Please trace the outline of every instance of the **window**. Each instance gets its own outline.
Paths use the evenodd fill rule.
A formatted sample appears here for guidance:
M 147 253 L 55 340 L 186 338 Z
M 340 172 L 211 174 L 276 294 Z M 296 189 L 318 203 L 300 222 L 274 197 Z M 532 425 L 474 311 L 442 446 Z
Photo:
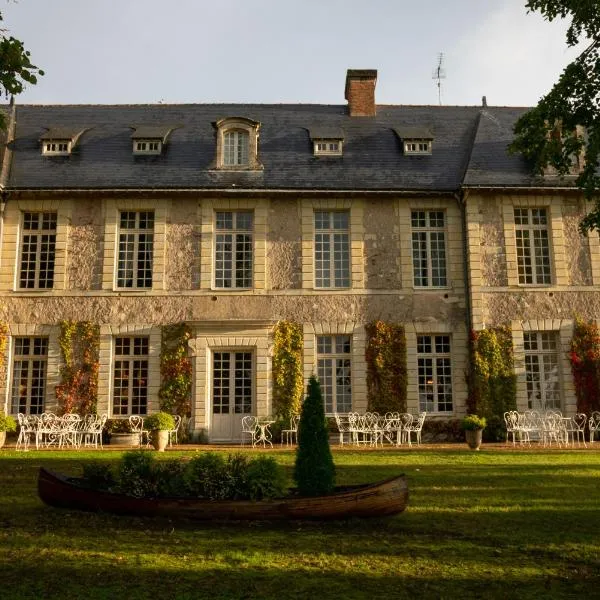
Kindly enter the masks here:
M 215 287 L 220 288 L 251 288 L 253 283 L 253 212 L 216 212 L 215 264 Z
M 113 382 L 113 415 L 117 416 L 124 415 L 142 415 L 147 414 L 148 400 L 148 353 L 149 345 L 147 337 L 116 337 L 115 342 Z
M 349 211 L 315 211 L 314 215 L 315 229 L 315 287 L 320 288 L 350 288 L 350 248 Z
M 524 332 L 525 367 L 528 403 L 528 408 L 538 410 L 559 409 L 561 404 L 560 399 L 559 372 L 558 361 L 557 340 L 555 332 Z
M 547 212 L 545 208 L 514 208 L 514 214 L 519 283 L 536 285 L 551 284 L 551 270 Z
M 244 131 L 235 130 L 224 132 L 224 138 L 223 161 L 224 166 L 246 166 L 249 164 L 248 155 L 249 137 L 248 133 Z
M 70 140 L 48 140 L 43 142 L 42 147 L 42 151 L 44 155 L 66 155 L 70 154 L 72 141 Z
M 11 395 L 11 409 L 13 414 L 21 413 L 26 414 L 41 414 L 44 410 L 44 401 L 45 395 L 48 352 L 48 339 L 43 337 L 14 337 Z
M 213 359 L 213 414 L 252 414 L 252 397 L 253 381 L 252 352 L 214 352 Z
M 152 288 L 152 283 L 154 228 L 154 212 L 121 211 L 119 225 L 119 245 L 117 287 L 122 288 Z
M 404 154 L 431 154 L 432 150 L 432 145 L 431 140 L 404 140 Z
M 415 287 L 447 287 L 445 215 L 444 211 L 412 211 L 411 215 L 414 283 Z
M 336 335 L 332 336 L 317 336 L 317 360 L 318 376 L 324 400 L 325 412 L 329 414 L 336 412 L 345 413 L 352 410 L 351 378 L 351 337 L 347 335 Z
M 419 335 L 417 340 L 418 380 L 419 406 L 420 411 L 433 412 L 452 412 L 453 408 L 452 395 L 451 356 L 450 335 Z
M 23 233 L 21 247 L 19 282 L 19 287 L 23 289 L 52 289 L 54 282 L 55 253 L 57 220 L 57 213 L 53 212 L 34 213 L 26 211 L 23 215 Z
M 319 156 L 317 155 L 342 156 L 342 140 L 333 139 L 331 140 L 314 140 L 314 155 Z
M 157 155 L 161 153 L 162 146 L 162 142 L 159 140 L 139 140 L 135 139 L 134 142 L 134 154 L 140 154 Z

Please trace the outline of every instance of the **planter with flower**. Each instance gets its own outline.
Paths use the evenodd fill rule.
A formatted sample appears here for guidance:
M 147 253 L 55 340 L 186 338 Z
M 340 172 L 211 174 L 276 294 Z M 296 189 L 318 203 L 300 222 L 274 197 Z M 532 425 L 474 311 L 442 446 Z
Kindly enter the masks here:
M 2 448 L 5 442 L 7 432 L 16 432 L 16 423 L 13 417 L 6 415 L 0 411 L 0 448 Z
M 482 433 L 487 424 L 486 418 L 471 414 L 466 416 L 462 419 L 461 426 L 465 433 L 466 441 L 469 447 L 474 450 L 479 450 L 482 442 Z
M 159 451 L 164 451 L 169 441 L 169 431 L 174 429 L 175 425 L 174 419 L 172 415 L 161 411 L 151 415 L 144 420 L 144 428 L 151 432 L 151 442 L 155 449 Z

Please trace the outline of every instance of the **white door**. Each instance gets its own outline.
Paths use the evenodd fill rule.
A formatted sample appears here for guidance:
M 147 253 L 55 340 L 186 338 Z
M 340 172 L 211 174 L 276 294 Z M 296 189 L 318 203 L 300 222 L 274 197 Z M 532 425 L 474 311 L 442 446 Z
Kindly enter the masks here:
M 210 435 L 211 442 L 239 442 L 241 438 L 241 420 L 246 415 L 252 414 L 253 408 L 253 353 L 246 351 L 214 351 L 213 355 L 212 406 L 212 423 Z

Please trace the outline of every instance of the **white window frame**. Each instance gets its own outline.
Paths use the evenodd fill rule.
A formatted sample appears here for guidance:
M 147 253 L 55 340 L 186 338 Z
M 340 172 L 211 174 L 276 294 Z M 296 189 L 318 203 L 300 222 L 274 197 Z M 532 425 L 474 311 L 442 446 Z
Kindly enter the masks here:
M 317 139 L 313 140 L 313 150 L 315 156 L 342 156 L 343 152 L 343 140 L 334 138 L 328 139 L 322 138 L 324 139 Z
M 549 210 L 545 207 L 528 208 L 514 207 L 515 244 L 517 257 L 517 271 L 519 285 L 549 285 L 553 284 L 552 265 L 552 252 L 550 238 Z
M 58 225 L 58 211 L 21 211 L 21 237 L 19 246 L 18 265 L 18 290 L 45 290 L 54 288 L 56 275 L 56 245 Z M 32 268 L 28 266 L 24 268 L 23 260 L 26 253 L 34 254 L 34 259 L 27 262 Z M 30 229 L 25 228 L 27 222 L 32 222 L 34 215 L 37 220 L 37 227 Z M 34 285 L 22 285 L 24 281 Z M 47 225 L 53 225 L 53 227 L 44 227 Z M 35 245 L 35 251 L 30 249 Z M 46 260 L 41 260 L 46 254 Z M 28 278 L 33 274 L 33 280 Z
M 255 403 L 254 393 L 255 371 L 255 362 L 254 351 L 249 349 L 212 348 L 212 383 L 211 396 L 212 414 L 248 415 L 252 414 Z M 219 368 L 218 355 L 228 355 L 227 372 Z M 241 369 L 238 360 L 241 356 L 242 360 Z M 238 376 L 241 370 L 244 374 L 249 376 Z M 224 386 L 228 390 L 227 394 L 223 393 Z M 220 384 L 225 382 L 225 386 Z M 227 410 L 224 410 L 226 404 Z
M 147 415 L 150 401 L 149 395 L 150 359 L 150 340 L 148 336 L 132 335 L 118 335 L 113 338 L 113 358 L 111 372 L 112 381 L 111 406 L 111 414 L 117 417 L 135 415 Z M 127 353 L 118 353 L 118 345 L 120 340 L 128 340 L 129 349 Z M 117 393 L 122 390 L 127 406 L 122 402 L 116 405 Z M 119 381 L 123 381 L 125 385 L 118 385 Z
M 317 370 L 322 392 L 324 405 L 326 414 L 343 413 L 351 412 L 353 407 L 352 384 L 352 336 L 344 334 L 335 334 L 331 335 L 316 335 L 316 348 Z
M 155 228 L 156 216 L 154 210 L 120 210 L 118 214 L 118 221 L 116 273 L 116 288 L 125 290 L 146 289 L 152 289 L 153 285 L 154 251 L 155 239 Z M 143 255 L 149 251 L 143 245 L 152 246 L 144 263 L 150 265 L 143 269 L 150 272 L 149 281 L 147 274 L 143 275 L 139 267 L 140 261 Z M 134 214 L 134 227 L 127 227 L 122 225 L 125 214 Z M 143 214 L 145 223 L 149 219 L 148 215 L 151 215 L 152 223 L 152 228 L 140 227 Z M 131 281 L 131 285 L 127 285 L 127 281 Z M 123 248 L 124 244 L 128 248 Z
M 248 131 L 241 129 L 228 129 L 223 132 L 223 136 L 222 163 L 224 167 L 248 167 L 250 163 L 250 136 Z
M 432 141 L 425 139 L 405 139 L 404 142 L 404 155 L 428 155 L 432 154 Z
M 72 145 L 72 140 L 66 139 L 57 139 L 53 140 L 42 140 L 42 155 L 57 156 L 68 155 L 71 153 Z
M 316 289 L 349 289 L 352 283 L 351 244 L 351 217 L 350 210 L 321 210 L 315 209 L 313 214 L 314 232 L 314 285 Z M 346 227 L 341 227 L 342 223 L 336 223 L 336 216 L 344 215 L 347 223 Z M 318 215 L 326 215 L 328 223 L 326 227 L 322 226 L 323 218 Z
M 417 377 L 419 410 L 430 413 L 447 414 L 453 413 L 454 409 L 452 378 L 452 340 L 450 334 L 417 334 L 416 342 L 417 346 Z
M 448 279 L 447 216 L 444 209 L 412 209 L 410 214 L 411 222 L 411 235 L 413 284 L 415 288 L 424 289 L 443 289 L 448 287 Z M 434 284 L 434 271 L 437 273 Z M 437 252 L 434 260 L 434 248 Z M 442 224 L 438 225 L 441 219 Z
M 30 335 L 12 337 L 12 355 L 10 401 L 10 408 L 11 414 L 23 413 L 28 414 L 40 414 L 44 412 L 46 403 L 46 393 L 48 385 L 48 354 L 49 340 L 47 336 Z M 36 410 L 32 412 L 32 402 L 34 377 L 36 370 L 42 383 L 35 386 L 39 393 L 35 397 L 41 401 L 34 406 Z M 17 346 L 28 339 L 29 352 L 17 354 Z M 23 368 L 26 364 L 25 398 L 17 395 L 23 391 Z M 36 349 L 44 351 L 36 353 Z M 24 408 L 21 400 L 24 400 Z
M 560 374 L 560 358 L 559 354 L 560 342 L 558 331 L 523 331 L 523 337 L 524 359 L 526 386 L 527 401 L 529 409 L 542 411 L 555 409 L 560 411 L 562 404 Z
M 254 228 L 255 216 L 253 210 L 220 210 L 216 209 L 214 215 L 215 222 L 214 229 L 215 233 L 214 252 L 214 288 L 223 290 L 234 289 L 252 289 L 254 281 L 254 247 L 255 237 Z M 231 217 L 231 227 L 218 226 L 227 221 L 227 214 Z M 243 219 L 250 217 L 250 227 L 243 227 Z
M 162 151 L 162 140 L 158 139 L 135 139 L 133 142 L 133 153 L 136 155 L 160 155 Z

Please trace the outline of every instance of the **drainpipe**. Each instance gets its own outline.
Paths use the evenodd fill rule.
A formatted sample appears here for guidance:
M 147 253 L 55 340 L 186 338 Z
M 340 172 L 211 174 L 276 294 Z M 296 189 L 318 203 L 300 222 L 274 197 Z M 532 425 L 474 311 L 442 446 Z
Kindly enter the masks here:
M 16 125 L 16 108 L 13 95 L 11 97 L 9 107 L 10 111 L 3 156 L 0 171 L 0 250 L 1 250 L 3 246 L 4 218 L 5 209 L 9 194 L 6 190 L 6 186 L 8 182 L 10 171 L 12 155 L 12 150 L 9 145 L 14 141 Z M 1 266 L 1 260 L 2 252 L 0 251 L 0 264 Z
M 468 191 L 462 189 L 454 195 L 458 204 L 461 214 L 461 219 L 463 243 L 463 271 L 465 295 L 465 301 L 467 317 L 466 322 L 469 337 L 473 326 L 471 294 L 472 292 L 471 288 L 469 262 L 469 244 L 468 239 L 467 206 Z

